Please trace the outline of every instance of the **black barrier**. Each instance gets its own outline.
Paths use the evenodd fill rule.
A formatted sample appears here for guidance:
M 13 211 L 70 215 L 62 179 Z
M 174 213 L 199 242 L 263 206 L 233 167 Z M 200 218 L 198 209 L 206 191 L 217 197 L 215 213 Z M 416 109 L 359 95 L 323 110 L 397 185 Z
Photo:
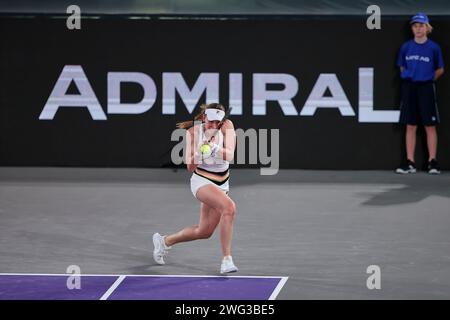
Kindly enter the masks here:
M 304 17 L 284 19 L 128 19 L 124 18 L 82 19 L 81 30 L 68 30 L 65 18 L 2 16 L 0 20 L 1 46 L 0 57 L 0 166 L 69 166 L 150 167 L 173 166 L 168 149 L 178 143 L 170 138 L 176 122 L 192 118 L 201 103 L 218 100 L 224 104 L 233 106 L 232 122 L 247 133 L 254 129 L 259 141 L 264 128 L 270 133 L 279 128 L 279 155 L 281 168 L 323 169 L 393 169 L 404 158 L 403 128 L 396 122 L 398 118 L 400 81 L 395 62 L 399 46 L 411 36 L 408 27 L 408 17 L 382 17 L 381 30 L 368 30 L 365 17 Z M 437 85 L 440 118 L 438 157 L 443 168 L 450 168 L 450 122 L 448 76 L 444 75 Z M 435 30 L 431 37 L 441 45 L 446 63 L 450 63 L 449 41 L 450 18 L 431 18 Z M 424 163 L 427 150 L 422 134 L 417 147 L 417 164 Z M 256 164 L 234 164 L 241 167 L 259 166 L 262 162 L 259 157 Z

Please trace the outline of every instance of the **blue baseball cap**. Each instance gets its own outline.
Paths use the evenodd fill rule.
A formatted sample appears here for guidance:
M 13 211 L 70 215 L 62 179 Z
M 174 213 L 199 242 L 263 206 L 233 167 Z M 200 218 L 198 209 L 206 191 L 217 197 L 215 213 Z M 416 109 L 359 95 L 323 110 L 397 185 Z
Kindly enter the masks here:
M 421 23 L 425 24 L 429 23 L 429 20 L 426 14 L 419 12 L 411 18 L 410 24 L 417 23 Z

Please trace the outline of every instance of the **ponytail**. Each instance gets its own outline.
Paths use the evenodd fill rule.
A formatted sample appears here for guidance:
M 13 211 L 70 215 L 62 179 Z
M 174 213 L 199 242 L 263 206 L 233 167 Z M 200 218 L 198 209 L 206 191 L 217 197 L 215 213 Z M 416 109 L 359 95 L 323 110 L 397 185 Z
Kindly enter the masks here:
M 190 127 L 194 126 L 195 121 L 199 121 L 202 117 L 205 112 L 205 110 L 207 106 L 206 104 L 203 104 L 200 106 L 201 110 L 194 118 L 193 120 L 190 120 L 182 122 L 178 122 L 176 125 L 177 128 L 186 129 L 190 128 Z

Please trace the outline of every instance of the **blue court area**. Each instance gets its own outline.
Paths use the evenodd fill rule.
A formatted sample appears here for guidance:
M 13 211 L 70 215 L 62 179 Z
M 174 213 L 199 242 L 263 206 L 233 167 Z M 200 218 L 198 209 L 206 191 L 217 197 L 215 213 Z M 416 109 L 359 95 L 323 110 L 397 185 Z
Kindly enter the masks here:
M 112 275 L 79 275 L 79 286 L 74 287 L 74 276 L 65 274 L 57 275 L 19 274 L 0 274 L 0 300 L 274 300 L 287 280 L 287 277 L 249 277 L 239 276 L 231 277 L 209 276 L 164 276 Z

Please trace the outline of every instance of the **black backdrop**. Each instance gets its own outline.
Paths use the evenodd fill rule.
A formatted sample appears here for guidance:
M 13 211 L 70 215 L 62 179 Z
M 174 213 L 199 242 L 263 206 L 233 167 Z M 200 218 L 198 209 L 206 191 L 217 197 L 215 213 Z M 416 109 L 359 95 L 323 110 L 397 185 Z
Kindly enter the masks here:
M 367 30 L 365 17 L 319 17 L 224 19 L 164 19 L 158 18 L 134 20 L 123 17 L 83 20 L 81 30 L 67 30 L 65 19 L 45 17 L 0 17 L 0 166 L 86 166 L 159 167 L 170 164 L 169 154 L 163 155 L 172 144 L 170 136 L 176 122 L 191 118 L 181 99 L 177 98 L 175 115 L 162 115 L 162 72 L 181 72 L 188 85 L 192 86 L 201 72 L 216 72 L 220 74 L 220 100 L 228 105 L 228 73 L 243 73 L 243 114 L 230 116 L 237 128 L 280 128 L 280 168 L 329 169 L 393 169 L 404 156 L 403 128 L 397 123 L 358 123 L 358 67 L 374 68 L 374 104 L 376 109 L 398 110 L 400 82 L 395 64 L 396 55 L 401 44 L 410 37 L 406 17 L 387 17 L 382 20 L 381 30 Z M 39 116 L 62 70 L 65 65 L 81 65 L 105 113 L 107 109 L 107 72 L 142 72 L 152 77 L 157 86 L 157 100 L 147 113 L 132 115 L 107 114 L 107 121 L 93 121 L 86 108 L 60 108 L 53 120 L 39 120 Z M 252 77 L 253 73 L 288 73 L 298 78 L 299 90 L 293 101 L 299 113 L 319 75 L 335 72 L 357 116 L 343 117 L 337 109 L 319 109 L 314 116 L 284 116 L 278 102 L 268 102 L 266 116 L 252 115 Z M 438 156 L 444 168 L 450 168 L 450 96 L 448 74 L 437 83 L 441 119 Z M 435 28 L 432 38 L 441 45 L 446 63 L 450 62 L 448 35 L 450 31 L 450 19 L 441 17 L 432 20 Z M 122 85 L 122 101 L 137 102 L 142 98 L 142 88 L 134 85 Z M 426 156 L 423 133 L 418 139 L 417 160 L 420 165 Z

